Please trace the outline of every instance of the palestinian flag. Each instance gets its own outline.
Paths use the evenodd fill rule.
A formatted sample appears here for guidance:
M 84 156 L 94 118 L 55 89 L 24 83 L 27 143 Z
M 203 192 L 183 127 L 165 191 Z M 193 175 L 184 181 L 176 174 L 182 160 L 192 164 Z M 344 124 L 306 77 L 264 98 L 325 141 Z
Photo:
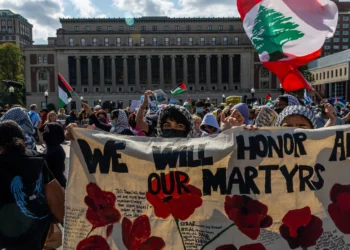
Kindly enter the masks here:
M 171 90 L 171 94 L 174 96 L 182 93 L 187 92 L 187 88 L 185 84 L 184 83 L 183 81 L 182 83 L 175 88 L 176 89 Z
M 272 99 L 270 94 L 268 94 L 270 93 L 266 94 L 266 103 L 272 103 Z
M 303 88 L 312 89 L 306 80 L 298 70 L 298 68 L 316 59 L 320 56 L 325 39 L 332 37 L 336 29 L 338 18 L 338 10 L 336 4 L 330 0 L 282 0 L 237 0 L 237 7 L 242 19 L 244 28 L 253 45 L 259 54 L 260 59 L 264 66 L 275 74 L 279 78 L 284 90 L 290 92 Z
M 59 100 L 59 104 L 60 108 L 62 108 L 67 105 L 71 101 L 72 97 L 71 94 L 73 90 L 71 87 L 59 72 L 58 74 L 58 84 Z
M 341 107 L 341 108 L 345 106 L 345 100 L 340 98 L 335 98 L 334 102 L 334 106 L 337 107 Z

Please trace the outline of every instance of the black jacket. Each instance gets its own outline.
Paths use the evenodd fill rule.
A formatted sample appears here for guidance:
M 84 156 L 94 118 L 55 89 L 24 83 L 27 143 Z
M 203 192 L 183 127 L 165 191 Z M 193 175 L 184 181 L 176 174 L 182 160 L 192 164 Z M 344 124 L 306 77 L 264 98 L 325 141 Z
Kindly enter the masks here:
M 31 151 L 27 151 L 25 155 L 7 153 L 0 155 L 0 186 L 1 190 L 0 195 L 0 249 L 6 248 L 10 249 L 41 250 L 44 243 L 51 219 L 51 214 L 43 191 L 45 184 L 49 182 L 49 176 L 46 167 L 45 160 Z

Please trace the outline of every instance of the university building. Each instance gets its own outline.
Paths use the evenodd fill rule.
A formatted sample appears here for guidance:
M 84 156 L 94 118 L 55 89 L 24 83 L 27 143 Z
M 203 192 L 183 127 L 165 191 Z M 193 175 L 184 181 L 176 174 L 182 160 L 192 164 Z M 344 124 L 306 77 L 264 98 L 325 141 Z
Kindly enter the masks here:
M 275 77 L 267 70 L 263 68 L 256 53 L 244 31 L 240 18 L 180 18 L 158 17 L 143 17 L 134 19 L 114 18 L 79 18 L 59 19 L 63 28 L 57 29 L 57 37 L 48 37 L 48 45 L 31 45 L 24 48 L 26 85 L 27 93 L 27 105 L 34 103 L 39 106 L 45 106 L 45 99 L 44 92 L 49 91 L 48 102 L 58 106 L 57 76 L 60 72 L 78 94 L 73 96 L 73 101 L 68 108 L 80 108 L 80 96 L 91 105 L 98 103 L 109 103 L 114 107 L 124 107 L 129 106 L 131 100 L 139 100 L 141 95 L 147 90 L 163 89 L 170 96 L 170 90 L 182 82 L 186 84 L 192 99 L 205 99 L 210 98 L 214 104 L 222 102 L 223 96 L 237 95 L 248 98 L 264 98 L 268 92 L 274 97 L 279 94 L 280 88 Z M 176 98 L 184 100 L 188 97 L 184 94 Z

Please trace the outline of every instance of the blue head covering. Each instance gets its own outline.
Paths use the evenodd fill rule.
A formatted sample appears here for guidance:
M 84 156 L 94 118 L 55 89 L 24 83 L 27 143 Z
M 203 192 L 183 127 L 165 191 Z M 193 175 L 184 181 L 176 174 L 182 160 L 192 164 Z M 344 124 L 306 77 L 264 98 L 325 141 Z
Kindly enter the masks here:
M 248 106 L 244 103 L 241 103 L 236 105 L 231 109 L 237 109 L 242 115 L 244 119 L 244 123 L 245 125 L 249 125 L 249 110 Z
M 13 108 L 8 111 L 1 117 L 0 121 L 10 120 L 14 121 L 20 126 L 23 131 L 25 135 L 25 142 L 27 146 L 27 148 L 31 149 L 35 149 L 36 147 L 34 136 L 35 132 L 31 121 L 28 115 L 23 109 L 18 107 L 19 108 Z

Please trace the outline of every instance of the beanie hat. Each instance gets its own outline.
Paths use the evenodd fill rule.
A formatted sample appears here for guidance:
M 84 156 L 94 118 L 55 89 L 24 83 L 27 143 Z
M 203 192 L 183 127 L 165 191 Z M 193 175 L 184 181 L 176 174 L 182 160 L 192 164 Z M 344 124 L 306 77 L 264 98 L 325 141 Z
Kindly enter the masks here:
M 315 118 L 312 112 L 313 111 L 311 111 L 305 107 L 300 105 L 295 105 L 291 106 L 287 106 L 279 115 L 277 119 L 276 126 L 280 127 L 285 118 L 292 115 L 300 115 L 304 117 L 309 120 L 314 129 L 318 128 L 317 127 Z

